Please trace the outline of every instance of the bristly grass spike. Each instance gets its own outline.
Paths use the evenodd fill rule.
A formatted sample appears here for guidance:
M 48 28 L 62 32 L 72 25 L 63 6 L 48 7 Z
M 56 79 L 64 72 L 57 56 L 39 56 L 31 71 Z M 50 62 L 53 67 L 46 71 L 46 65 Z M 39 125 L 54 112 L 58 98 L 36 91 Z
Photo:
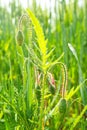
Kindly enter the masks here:
M 19 21 L 18 28 L 17 37 L 16 35 L 16 40 L 19 46 L 20 45 L 21 46 L 23 44 L 24 38 L 22 27 L 23 22 L 26 21 L 28 23 L 26 24 L 28 31 L 29 29 L 29 38 L 33 37 L 32 36 L 32 26 L 31 21 L 28 15 L 27 14 L 23 14 L 20 18 Z
M 66 99 L 62 98 L 61 98 L 59 102 L 59 107 L 58 105 L 59 109 L 59 112 L 65 114 L 67 106 Z
M 23 32 L 20 30 L 18 30 L 16 38 L 16 40 L 19 46 L 21 46 L 23 43 L 24 39 Z

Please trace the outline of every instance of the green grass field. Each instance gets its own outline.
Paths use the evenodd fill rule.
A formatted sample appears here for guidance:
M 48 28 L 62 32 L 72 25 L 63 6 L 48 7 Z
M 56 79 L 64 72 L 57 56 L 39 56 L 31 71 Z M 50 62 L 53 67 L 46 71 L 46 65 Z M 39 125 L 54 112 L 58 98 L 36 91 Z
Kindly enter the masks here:
M 87 130 L 87 0 L 83 0 L 83 5 L 81 6 L 78 5 L 79 0 L 70 0 L 67 5 L 66 0 L 54 0 L 55 5 L 53 9 L 51 7 L 48 9 L 46 8 L 42 9 L 40 5 L 37 5 L 37 1 L 32 0 L 32 5 L 28 8 L 24 10 L 19 1 L 17 5 L 16 0 L 13 0 L 9 5 L 9 9 L 4 7 L 0 6 L 0 130 Z

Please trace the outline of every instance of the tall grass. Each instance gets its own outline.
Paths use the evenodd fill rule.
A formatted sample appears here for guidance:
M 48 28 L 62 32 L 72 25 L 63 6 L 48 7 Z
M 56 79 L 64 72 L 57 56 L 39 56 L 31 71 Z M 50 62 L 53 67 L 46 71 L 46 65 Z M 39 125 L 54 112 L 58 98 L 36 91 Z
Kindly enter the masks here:
M 51 9 L 50 10 L 46 9 L 43 12 L 40 6 L 37 6 L 36 1 L 33 1 L 32 7 L 30 7 L 33 11 L 33 13 L 29 10 L 27 10 L 27 14 L 22 20 L 21 31 L 23 32 L 24 38 L 22 46 L 19 46 L 16 42 L 15 38 L 17 33 L 19 29 L 19 19 L 25 12 L 22 8 L 18 0 L 18 4 L 15 0 L 9 5 L 11 12 L 10 12 L 5 8 L 0 5 L 0 130 L 20 130 L 27 130 L 31 129 L 35 130 L 54 129 L 52 130 L 61 129 L 70 129 L 70 125 L 72 129 L 87 129 L 86 117 L 87 103 L 87 94 L 86 83 L 87 71 L 86 67 L 87 59 L 86 57 L 87 53 L 87 12 L 87 1 L 83 0 L 84 4 L 81 8 L 78 4 L 79 0 L 69 1 L 68 5 L 65 0 L 59 1 L 60 0 L 55 0 L 54 15 Z M 63 80 L 68 80 L 68 85 L 64 87 L 66 88 L 66 94 L 64 91 L 64 98 L 61 93 L 63 86 L 62 85 L 65 81 Z M 65 100 L 65 109 L 62 110 L 65 113 L 61 113 L 61 102 L 63 101 L 62 98 Z M 66 72 L 64 72 L 64 65 L 68 72 L 68 79 L 66 79 Z M 74 53 L 68 46 L 69 42 L 74 50 Z M 56 81 L 53 85 L 51 80 Z M 60 54 L 64 51 L 64 56 Z M 59 60 L 57 58 L 61 55 Z M 27 1 L 28 5 L 29 6 L 29 1 Z M 78 55 L 78 61 L 76 58 Z M 36 70 L 36 76 L 34 75 Z M 53 94 L 52 92 L 56 92 Z M 60 59 L 62 60 L 59 62 Z

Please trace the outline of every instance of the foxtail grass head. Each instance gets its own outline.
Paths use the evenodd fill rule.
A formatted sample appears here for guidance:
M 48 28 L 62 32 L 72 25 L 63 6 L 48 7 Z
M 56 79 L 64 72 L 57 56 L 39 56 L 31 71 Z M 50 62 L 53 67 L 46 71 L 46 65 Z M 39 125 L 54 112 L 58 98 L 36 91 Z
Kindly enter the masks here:
M 21 46 L 23 44 L 24 38 L 23 33 L 20 29 L 17 33 L 16 40 L 19 46 Z
M 24 25 L 28 28 L 26 29 L 29 30 L 29 40 L 30 38 L 29 43 L 32 37 L 32 26 L 29 16 L 27 14 L 23 14 L 20 18 L 19 20 L 18 27 L 18 31 L 16 37 L 17 44 L 21 46 L 23 44 L 24 40 L 23 29 L 23 25 L 25 21 L 26 23 L 26 25 Z

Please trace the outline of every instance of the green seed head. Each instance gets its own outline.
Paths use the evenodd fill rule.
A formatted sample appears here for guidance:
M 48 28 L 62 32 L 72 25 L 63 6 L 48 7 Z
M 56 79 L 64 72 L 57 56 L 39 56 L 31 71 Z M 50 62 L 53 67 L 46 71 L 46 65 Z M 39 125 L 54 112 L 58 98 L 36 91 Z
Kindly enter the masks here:
M 20 29 L 17 34 L 16 38 L 18 45 L 22 46 L 21 45 L 23 44 L 24 38 L 23 33 Z
M 59 112 L 63 114 L 66 112 L 66 106 L 67 108 L 66 100 L 63 98 L 61 98 L 59 102 Z

